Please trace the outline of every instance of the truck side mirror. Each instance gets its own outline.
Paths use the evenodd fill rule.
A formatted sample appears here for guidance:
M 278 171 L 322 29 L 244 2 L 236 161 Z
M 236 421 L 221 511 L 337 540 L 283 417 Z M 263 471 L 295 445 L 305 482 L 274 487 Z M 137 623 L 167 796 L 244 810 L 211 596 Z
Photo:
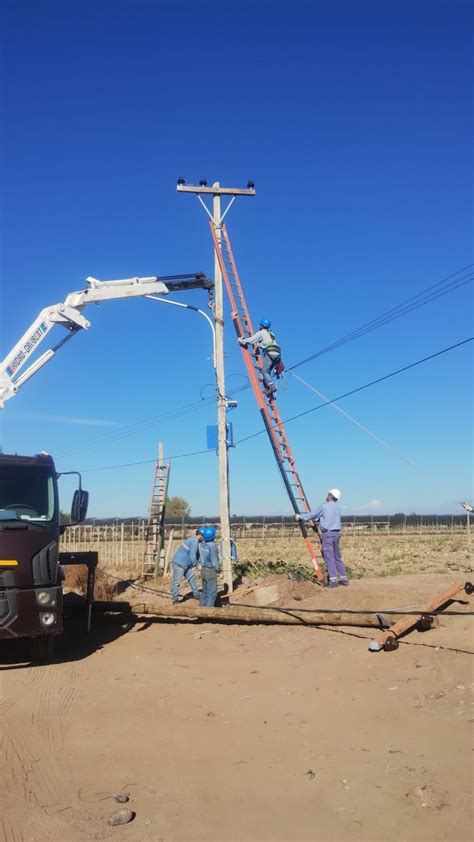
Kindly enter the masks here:
M 87 513 L 89 498 L 89 492 L 82 489 L 77 489 L 74 493 L 71 510 L 71 524 L 77 524 L 83 522 L 86 517 Z

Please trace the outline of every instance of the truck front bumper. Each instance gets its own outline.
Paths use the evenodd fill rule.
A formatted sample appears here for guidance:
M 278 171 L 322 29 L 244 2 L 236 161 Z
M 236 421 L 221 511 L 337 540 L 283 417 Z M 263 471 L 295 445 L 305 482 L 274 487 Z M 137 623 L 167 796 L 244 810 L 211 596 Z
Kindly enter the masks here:
M 46 634 L 56 635 L 61 633 L 63 629 L 63 596 L 61 587 L 40 586 L 32 589 L 6 588 L 0 591 L 0 639 L 12 639 L 24 637 L 33 637 Z

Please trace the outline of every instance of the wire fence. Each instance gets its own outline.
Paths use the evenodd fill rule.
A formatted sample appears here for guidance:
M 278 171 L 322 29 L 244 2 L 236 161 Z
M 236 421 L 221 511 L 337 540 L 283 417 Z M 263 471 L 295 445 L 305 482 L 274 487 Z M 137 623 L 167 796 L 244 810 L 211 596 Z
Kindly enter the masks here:
M 143 559 L 147 523 L 144 519 L 130 522 L 117 521 L 106 524 L 91 523 L 67 528 L 62 536 L 61 549 L 66 552 L 93 550 L 98 551 L 101 565 L 133 569 L 140 566 Z M 458 516 L 418 516 L 388 516 L 384 519 L 375 517 L 365 520 L 344 518 L 342 525 L 342 537 L 400 536 L 429 535 L 466 535 L 471 531 L 468 517 Z M 291 518 L 283 517 L 278 520 L 262 516 L 257 519 L 243 518 L 239 520 L 233 519 L 231 530 L 234 540 L 300 540 L 301 534 L 298 525 Z M 195 520 L 188 518 L 165 525 L 165 541 L 169 554 L 175 551 L 179 542 L 191 534 L 204 523 L 216 522 L 216 518 Z

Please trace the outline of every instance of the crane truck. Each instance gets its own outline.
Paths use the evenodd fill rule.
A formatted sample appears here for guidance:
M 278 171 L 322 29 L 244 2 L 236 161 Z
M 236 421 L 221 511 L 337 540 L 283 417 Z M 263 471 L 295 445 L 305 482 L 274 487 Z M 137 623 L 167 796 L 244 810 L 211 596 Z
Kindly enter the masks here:
M 31 658 L 35 661 L 46 661 L 51 657 L 54 640 L 63 630 L 63 601 L 61 563 L 67 562 L 67 554 L 59 553 L 60 536 L 68 526 L 61 523 L 58 487 L 59 474 L 50 455 L 45 453 L 30 456 L 0 453 L 0 640 L 31 639 Z M 206 288 L 211 298 L 213 282 L 200 272 L 190 275 L 139 277 L 107 281 L 87 278 L 87 289 L 70 293 L 63 303 L 46 307 L 0 364 L 0 408 L 17 393 L 21 386 L 54 356 L 58 349 L 77 333 L 91 326 L 82 313 L 87 304 L 138 297 L 155 298 L 159 295 L 196 288 Z M 72 500 L 70 525 L 78 524 L 86 518 L 89 494 L 83 489 L 80 474 L 70 471 L 78 476 L 78 486 Z M 56 345 L 37 357 L 35 353 L 48 334 L 58 324 L 67 331 Z

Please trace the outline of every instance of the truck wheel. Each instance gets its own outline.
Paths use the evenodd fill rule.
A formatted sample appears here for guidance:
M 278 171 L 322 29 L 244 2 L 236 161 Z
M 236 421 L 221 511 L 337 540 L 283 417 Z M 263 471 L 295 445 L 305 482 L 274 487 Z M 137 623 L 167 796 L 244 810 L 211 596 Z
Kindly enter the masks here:
M 31 642 L 31 661 L 34 663 L 48 663 L 52 660 L 54 648 L 55 637 L 52 635 L 39 635 L 41 636 L 34 637 Z

